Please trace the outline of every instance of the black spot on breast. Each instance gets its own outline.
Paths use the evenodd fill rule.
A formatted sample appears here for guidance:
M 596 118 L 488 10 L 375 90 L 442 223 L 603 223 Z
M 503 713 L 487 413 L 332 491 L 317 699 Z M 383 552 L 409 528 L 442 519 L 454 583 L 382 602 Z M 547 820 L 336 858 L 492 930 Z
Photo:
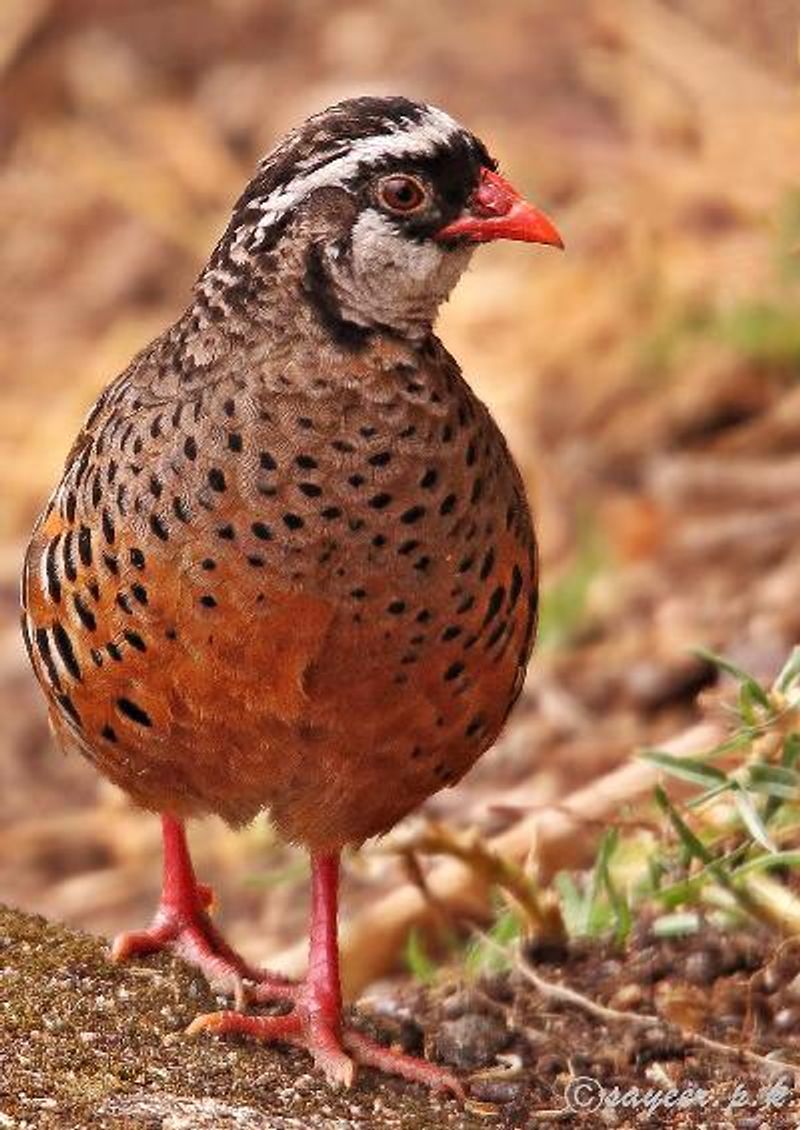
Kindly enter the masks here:
M 201 563 L 201 568 L 205 571 L 213 571 L 217 569 L 217 564 L 215 560 L 211 558 L 205 558 Z
M 406 610 L 406 604 L 401 600 L 394 600 L 388 605 L 387 610 L 391 615 L 400 615 Z
M 212 490 L 216 492 L 221 493 L 226 490 L 226 480 L 223 471 L 218 468 L 212 468 L 208 473 L 208 482 Z
M 368 504 L 371 508 L 379 510 L 384 508 L 392 502 L 392 496 L 386 492 L 379 492 L 373 496 L 368 500 Z
M 101 737 L 112 743 L 117 743 L 118 739 L 115 731 L 110 725 L 107 724 L 103 726 L 101 732 Z
M 152 727 L 152 720 L 145 710 L 135 702 L 125 697 L 119 697 L 116 704 L 119 711 L 122 715 L 141 726 L 148 728 Z
M 371 466 L 378 467 L 386 466 L 390 462 L 392 457 L 390 452 L 386 451 L 382 451 L 372 455 L 368 458 L 368 462 Z
M 82 727 L 82 722 L 81 717 L 78 711 L 69 695 L 65 693 L 57 693 L 56 700 L 62 709 L 72 720 L 78 727 Z
M 74 557 L 73 549 L 74 535 L 71 529 L 64 537 L 62 548 L 62 555 L 65 575 L 68 581 L 73 582 L 77 579 L 77 570 Z
M 341 509 L 335 506 L 331 506 L 320 511 L 320 516 L 327 520 L 333 520 L 341 517 L 342 513 Z
M 348 477 L 348 482 L 353 488 L 358 488 L 364 484 L 365 480 L 364 476 L 357 473 Z
M 155 535 L 160 540 L 165 542 L 169 540 L 169 532 L 167 527 L 161 518 L 157 514 L 152 514 L 149 519 L 149 524 L 150 528 Z
M 198 451 L 196 440 L 192 435 L 186 438 L 184 445 L 184 454 L 190 461 L 194 461 L 197 457 Z
M 486 723 L 484 717 L 481 715 L 475 715 L 470 721 L 465 731 L 465 735 L 468 737 L 472 737 L 485 727 Z
M 508 620 L 501 620 L 495 627 L 487 639 L 484 646 L 486 651 L 487 650 L 491 649 L 498 641 L 508 628 Z
M 262 469 L 271 471 L 277 468 L 276 462 L 269 452 L 264 451 L 260 453 L 259 459 L 260 465 Z
M 131 587 L 131 593 L 136 601 L 143 606 L 148 606 L 148 596 L 147 589 L 139 583 L 134 583 Z
M 229 433 L 228 438 L 228 449 L 235 453 L 240 453 L 243 449 L 243 440 L 241 434 L 237 433 Z
M 498 586 L 492 593 L 489 600 L 485 617 L 484 616 L 483 626 L 486 626 L 494 617 L 498 612 L 503 602 L 505 595 L 505 590 L 504 586 Z
M 122 611 L 128 615 L 132 615 L 132 609 L 126 594 L 124 593 L 118 593 L 115 599 L 115 602 Z
M 163 493 L 163 482 L 153 473 L 150 478 L 149 487 L 151 493 L 156 499 L 160 499 Z
M 103 535 L 108 545 L 113 545 L 116 537 L 116 531 L 114 523 L 108 510 L 103 508 L 101 520 Z
M 515 563 L 512 572 L 512 578 L 509 593 L 509 610 L 514 609 L 520 594 L 523 580 L 521 571 Z
M 294 530 L 302 528 L 305 524 L 302 517 L 293 513 L 287 513 L 283 515 L 283 522 L 289 529 Z
M 47 588 L 50 599 L 56 604 L 60 603 L 62 589 L 60 580 L 56 568 L 55 556 L 62 536 L 59 533 L 49 544 L 46 551 L 45 563 L 45 567 L 47 579 Z
M 90 609 L 84 603 L 79 595 L 75 594 L 73 597 L 73 603 L 76 611 L 83 625 L 90 631 L 95 631 L 97 626 L 96 618 Z
M 443 642 L 448 642 L 456 638 L 461 634 L 463 629 L 458 625 L 449 625 L 442 633 L 441 638 Z
M 125 641 L 136 650 L 143 653 L 146 652 L 147 648 L 144 639 L 136 632 L 131 630 L 127 630 L 123 633 Z
M 146 564 L 146 559 L 144 553 L 138 548 L 135 547 L 130 550 L 130 560 L 132 565 L 140 571 L 144 569 Z
M 210 594 L 205 594 L 200 597 L 199 603 L 207 608 L 212 609 L 217 607 L 217 600 Z
M 258 521 L 252 524 L 251 529 L 255 537 L 263 541 L 268 541 L 272 539 L 272 532 L 269 526 L 262 522 Z
M 298 488 L 306 497 L 319 497 L 322 493 L 322 488 L 315 483 L 307 482 L 302 482 L 298 484 Z
M 467 594 L 458 605 L 456 611 L 459 614 L 463 614 L 469 611 L 475 605 L 475 598 L 472 594 Z
M 183 500 L 176 495 L 172 500 L 172 511 L 176 518 L 179 522 L 190 523 L 192 516 L 189 507 Z
M 430 490 L 434 488 L 438 480 L 438 472 L 433 468 L 428 468 L 418 484 L 423 489 Z
M 416 523 L 418 521 L 424 516 L 426 512 L 425 507 L 419 505 L 415 505 L 404 512 L 400 517 L 401 522 L 407 525 Z
M 60 690 L 62 686 L 60 678 L 52 656 L 50 644 L 49 635 L 46 629 L 40 628 L 35 631 L 35 643 L 44 664 L 50 684 L 55 690 Z
M 298 467 L 305 470 L 312 470 L 317 468 L 318 466 L 317 460 L 311 456 L 306 454 L 301 454 L 295 457 L 295 461 Z
M 218 537 L 223 540 L 233 541 L 235 538 L 235 532 L 233 526 L 229 524 L 218 528 L 216 532 Z
M 54 642 L 65 667 L 72 677 L 79 681 L 82 679 L 81 670 L 76 657 L 70 637 L 61 623 L 56 622 L 52 630 Z
M 107 553 L 103 553 L 103 562 L 106 568 L 112 575 L 117 576 L 119 573 L 119 565 L 116 557 Z
M 448 667 L 444 674 L 444 681 L 452 681 L 458 677 L 465 669 L 464 664 L 457 660 Z
M 79 530 L 78 537 L 78 551 L 79 557 L 83 565 L 88 568 L 92 565 L 92 550 L 91 531 L 88 526 L 82 525 Z
M 481 580 L 486 580 L 492 572 L 495 561 L 495 552 L 493 547 L 490 547 L 486 553 L 482 562 L 479 575 Z

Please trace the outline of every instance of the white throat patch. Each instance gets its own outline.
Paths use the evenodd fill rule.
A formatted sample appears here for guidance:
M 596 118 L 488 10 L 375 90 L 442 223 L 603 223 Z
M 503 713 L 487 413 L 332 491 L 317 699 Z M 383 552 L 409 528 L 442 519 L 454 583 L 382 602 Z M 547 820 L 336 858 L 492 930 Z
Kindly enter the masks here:
M 399 233 L 389 218 L 369 207 L 363 211 L 352 228 L 349 257 L 341 261 L 334 255 L 329 255 L 328 264 L 342 316 L 356 324 L 388 326 L 411 337 L 423 336 L 430 329 L 440 305 L 448 297 L 467 265 L 474 248 L 468 245 L 458 250 L 446 249 L 432 240 L 414 241 Z

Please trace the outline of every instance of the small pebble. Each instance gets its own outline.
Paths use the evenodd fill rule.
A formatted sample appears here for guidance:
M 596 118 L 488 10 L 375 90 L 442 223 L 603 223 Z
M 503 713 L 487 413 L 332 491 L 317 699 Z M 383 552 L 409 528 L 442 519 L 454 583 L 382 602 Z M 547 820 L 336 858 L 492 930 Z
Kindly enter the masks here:
M 496 1055 L 508 1045 L 511 1035 L 504 1022 L 495 1017 L 476 1013 L 468 1013 L 456 1019 L 443 1022 L 436 1034 L 435 1040 L 439 1058 L 449 1065 L 462 1070 L 471 1070 L 488 1065 L 493 1062 Z
M 800 1022 L 800 1009 L 793 1007 L 782 1007 L 775 1015 L 773 1023 L 776 1029 L 780 1031 L 788 1031 L 795 1030 Z
M 643 991 L 640 985 L 632 983 L 622 986 L 614 993 L 609 1002 L 610 1007 L 616 1009 L 624 1011 L 628 1010 L 635 1009 L 640 1005 L 644 997 Z
M 686 961 L 684 969 L 684 976 L 686 980 L 695 985 L 707 985 L 712 983 L 718 974 L 719 965 L 717 954 L 707 949 L 691 953 Z

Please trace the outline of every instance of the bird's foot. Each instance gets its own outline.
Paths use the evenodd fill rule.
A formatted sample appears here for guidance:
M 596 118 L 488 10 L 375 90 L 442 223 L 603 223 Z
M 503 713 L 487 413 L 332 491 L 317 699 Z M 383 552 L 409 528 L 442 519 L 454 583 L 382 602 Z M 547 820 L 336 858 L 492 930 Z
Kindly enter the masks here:
M 243 1015 L 239 1012 L 225 1011 L 198 1016 L 186 1030 L 190 1034 L 206 1031 L 220 1035 L 232 1033 L 249 1036 L 264 1041 L 280 1041 L 305 1048 L 331 1085 L 349 1087 L 353 1084 L 358 1066 L 363 1065 L 419 1083 L 437 1092 L 450 1092 L 460 1100 L 464 1100 L 464 1090 L 458 1078 L 450 1072 L 427 1061 L 381 1045 L 354 1028 L 345 1026 L 340 1029 L 338 1018 L 323 1017 L 318 1008 L 310 1007 L 306 986 L 300 986 L 296 995 L 294 1011 L 278 1016 Z
M 111 949 L 112 962 L 122 962 L 130 957 L 168 951 L 200 970 L 212 990 L 232 996 L 237 1010 L 244 1010 L 250 1001 L 264 1002 L 292 998 L 295 988 L 294 983 L 281 976 L 250 965 L 230 946 L 213 923 L 208 912 L 214 902 L 211 887 L 198 883 L 195 888 L 196 898 L 179 901 L 162 901 L 150 926 L 143 930 L 122 933 L 114 939 Z

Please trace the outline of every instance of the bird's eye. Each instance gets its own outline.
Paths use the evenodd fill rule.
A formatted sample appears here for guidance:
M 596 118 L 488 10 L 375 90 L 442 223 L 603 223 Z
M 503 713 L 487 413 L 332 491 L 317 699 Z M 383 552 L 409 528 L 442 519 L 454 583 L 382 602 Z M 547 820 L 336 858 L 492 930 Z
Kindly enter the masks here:
M 427 200 L 427 193 L 423 185 L 415 178 L 409 175 L 392 175 L 384 178 L 379 182 L 377 193 L 379 202 L 390 211 L 401 214 L 409 214 L 420 209 Z

